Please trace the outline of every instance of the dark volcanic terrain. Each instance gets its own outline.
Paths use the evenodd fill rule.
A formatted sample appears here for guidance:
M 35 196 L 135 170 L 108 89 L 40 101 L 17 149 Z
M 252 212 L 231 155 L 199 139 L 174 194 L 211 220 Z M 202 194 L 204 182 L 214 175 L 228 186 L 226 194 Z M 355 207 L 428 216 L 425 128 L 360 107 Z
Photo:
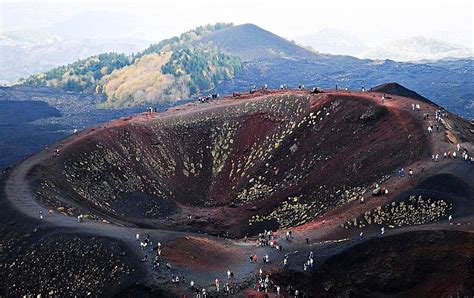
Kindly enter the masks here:
M 472 154 L 474 137 L 472 123 L 444 110 L 438 122 L 434 116 L 439 107 L 407 91 L 399 85 L 388 85 L 376 92 L 328 90 L 315 94 L 309 91 L 268 90 L 239 94 L 204 103 L 190 103 L 158 113 L 140 113 L 86 129 L 55 144 L 7 170 L 1 181 L 1 241 L 0 294 L 12 296 L 29 294 L 72 295 L 177 295 L 205 290 L 213 295 L 223 294 L 227 286 L 236 295 L 253 295 L 268 274 L 268 292 L 274 294 L 278 285 L 284 295 L 329 296 L 436 296 L 473 295 L 473 210 L 474 178 L 472 164 L 461 157 L 462 150 Z M 372 196 L 372 190 L 378 186 L 388 189 L 387 195 Z M 275 231 L 266 241 L 259 241 L 259 233 Z M 257 263 L 249 262 L 249 255 L 257 255 Z M 399 168 L 405 168 L 405 176 L 398 177 Z M 226 270 L 231 270 L 235 276 L 227 279 Z M 314 264 L 306 264 L 310 251 Z M 436 154 L 440 155 L 440 162 L 430 160 Z M 269 255 L 269 262 L 261 263 L 264 255 Z M 427 132 L 430 125 L 437 126 L 432 133 Z M 84 222 L 78 222 L 77 215 L 84 215 Z M 221 280 L 218 294 L 215 278 Z M 180 282 L 170 282 L 178 274 Z M 450 157 L 443 158 L 443 153 L 449 151 Z M 285 255 L 290 262 L 283 266 Z M 291 238 L 284 237 L 291 230 Z M 274 248 L 281 245 L 283 252 Z
M 47 146 L 64 138 L 73 133 L 75 129 L 81 130 L 87 127 L 140 112 L 147 108 L 143 106 L 113 110 L 97 108 L 97 104 L 102 101 L 102 96 L 95 94 L 70 93 L 57 88 L 22 86 L 15 86 L 11 87 L 0 87 L 0 146 L 2 150 L 0 154 L 0 169 L 3 169 L 35 153 Z M 161 112 L 170 105 L 153 105 Z

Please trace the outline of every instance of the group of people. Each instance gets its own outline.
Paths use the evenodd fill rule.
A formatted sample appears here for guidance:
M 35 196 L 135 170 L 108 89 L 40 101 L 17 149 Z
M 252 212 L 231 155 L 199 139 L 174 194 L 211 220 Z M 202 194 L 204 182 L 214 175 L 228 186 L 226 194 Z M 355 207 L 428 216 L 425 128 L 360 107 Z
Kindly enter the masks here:
M 461 153 L 462 158 L 467 162 L 472 162 L 473 158 L 468 156 L 468 152 L 466 147 L 461 151 L 459 142 L 456 146 L 456 150 L 450 151 L 452 150 L 445 151 L 442 155 L 443 159 L 457 158 L 458 154 Z M 442 123 L 442 119 L 448 116 L 444 108 L 440 108 L 435 111 L 435 117 L 436 123 L 435 125 L 431 124 L 428 127 L 428 133 L 433 133 L 436 129 L 436 133 L 441 131 L 441 127 L 438 123 Z M 431 160 L 434 162 L 439 162 L 440 158 L 439 152 L 431 155 Z M 412 110 L 420 110 L 420 105 L 418 104 L 412 103 Z M 429 120 L 430 113 L 423 113 L 423 120 Z
M 203 103 L 209 101 L 213 99 L 218 99 L 220 97 L 219 93 L 214 93 L 210 94 L 206 96 L 202 96 L 198 97 L 199 102 Z
M 416 111 L 415 110 L 419 111 L 421 109 L 420 104 L 411 103 L 413 104 L 411 104 L 412 107 L 412 111 Z
M 337 83 L 335 87 L 337 87 L 334 89 L 339 90 L 343 90 L 348 91 L 348 87 L 344 87 L 338 86 Z
M 461 158 L 463 159 L 470 164 L 472 164 L 474 161 L 474 156 L 469 156 L 468 151 L 466 147 L 462 148 L 462 151 L 459 143 L 458 143 L 456 148 L 458 152 L 461 152 Z M 454 150 L 453 154 L 453 158 L 456 158 L 456 153 Z M 447 157 L 449 158 L 449 154 Z
M 267 292 L 273 290 L 278 297 L 281 292 L 280 286 L 273 284 L 269 277 L 269 275 L 265 275 L 261 266 L 257 271 L 255 284 L 254 289 L 259 292 Z M 278 253 L 282 251 L 281 245 L 278 245 L 276 239 L 277 238 L 274 232 L 265 230 L 263 233 L 259 233 L 256 240 L 257 244 L 257 247 L 267 246 L 267 245 L 277 249 Z M 313 252 L 310 252 L 308 258 L 304 261 L 303 266 L 304 271 L 308 270 L 314 266 L 314 261 Z M 285 232 L 285 237 L 286 241 L 291 241 L 294 239 L 294 235 L 293 231 L 289 230 Z M 258 262 L 258 258 L 256 254 L 250 254 L 249 259 L 250 263 L 257 264 Z M 266 264 L 270 263 L 270 258 L 267 252 L 266 254 L 262 256 L 262 263 Z M 285 253 L 283 260 L 283 267 L 287 267 L 289 264 L 289 255 Z M 285 291 L 288 293 L 295 293 L 295 295 L 299 295 L 299 291 L 294 289 L 290 287 Z M 309 239 L 310 238 L 306 237 L 306 242 L 309 243 Z M 228 278 L 230 275 L 229 271 L 228 271 Z
M 84 221 L 84 215 L 82 214 L 80 214 L 76 216 L 77 223 L 80 223 Z M 43 211 L 39 211 L 39 217 L 42 221 L 44 218 Z M 49 209 L 48 212 L 49 215 L 52 216 L 54 212 L 53 209 Z
M 250 88 L 249 93 L 251 94 L 255 93 L 258 90 L 256 85 L 254 85 Z M 264 91 L 267 90 L 268 90 L 268 86 L 267 84 L 263 84 L 260 86 L 260 90 Z
M 435 119 L 437 124 L 434 127 L 431 123 L 428 128 L 429 133 L 431 133 L 435 130 L 433 129 L 436 128 L 436 132 L 440 132 L 441 130 L 441 128 L 439 124 L 437 123 L 441 123 L 442 119 L 442 117 L 446 117 L 446 113 L 444 109 L 439 109 L 435 111 Z M 424 113 L 423 116 L 423 120 L 429 120 L 430 118 L 429 119 L 430 114 L 428 113 Z M 419 109 L 419 104 L 416 105 L 417 109 L 418 111 Z M 412 103 L 412 110 L 415 105 L 415 104 Z
M 469 156 L 467 148 L 461 148 L 460 144 L 458 142 L 455 149 L 446 151 L 442 154 L 442 158 L 445 159 L 455 159 L 457 158 L 459 154 L 461 154 L 461 158 L 465 161 L 471 164 L 474 160 L 472 156 Z M 432 154 L 431 159 L 434 162 L 439 162 L 440 158 L 440 156 L 437 152 L 436 154 Z
M 265 230 L 263 233 L 259 233 L 259 234 L 256 241 L 256 246 L 258 247 L 271 245 L 272 246 L 276 243 L 274 237 L 274 232 L 270 230 L 270 231 Z
M 436 132 L 440 132 L 441 130 L 439 125 L 437 123 L 435 126 L 431 125 L 428 126 L 428 132 L 431 133 L 435 130 L 433 129 L 436 128 Z
M 272 288 L 273 288 L 276 295 L 278 298 L 281 294 L 281 287 L 278 285 L 274 284 L 270 279 L 268 275 L 264 278 L 261 276 L 257 276 L 255 286 L 255 290 L 259 292 L 263 292 L 268 293 L 268 291 Z M 289 284 L 286 288 L 286 293 L 290 295 L 293 294 L 295 298 L 300 296 L 300 294 L 299 290 L 295 289 L 290 285 Z
M 157 108 L 155 107 L 148 107 L 147 109 L 147 113 L 150 114 L 154 112 L 156 113 L 157 112 Z
M 263 276 L 262 269 L 260 269 L 259 273 L 256 277 L 255 290 L 259 292 L 263 292 L 267 293 L 270 288 L 272 284 L 272 283 L 270 280 L 269 275 L 266 275 L 264 279 Z
M 146 252 L 145 253 L 141 261 L 144 262 L 148 260 L 148 254 L 147 251 L 146 253 L 147 247 L 153 254 L 154 252 L 153 264 L 153 268 L 157 270 L 160 266 L 160 261 L 162 254 L 162 246 L 160 242 L 157 242 L 156 246 L 153 247 L 153 243 L 151 239 L 149 234 L 146 234 L 143 238 L 140 234 L 136 233 L 136 239 L 140 244 L 141 249 Z M 172 283 L 176 283 L 180 281 L 179 277 L 173 275 L 172 278 Z M 171 270 L 171 265 L 168 261 L 165 265 L 165 266 L 167 270 Z M 185 280 L 184 275 L 181 280 Z
M 136 239 L 140 244 L 141 249 L 144 251 L 150 246 L 150 250 L 155 250 L 156 254 L 155 258 L 154 259 L 154 266 L 156 269 L 159 265 L 159 257 L 161 254 L 161 243 L 158 242 L 157 248 L 153 249 L 152 246 L 152 242 L 148 233 L 142 241 L 140 240 L 141 236 L 137 232 L 136 237 Z M 144 262 L 148 259 L 148 254 L 146 253 L 145 252 L 144 256 L 141 261 Z
M 437 122 L 441 122 L 442 118 L 443 117 L 447 116 L 446 111 L 442 108 L 435 111 L 435 118 Z
M 373 196 L 386 195 L 389 193 L 388 189 L 385 187 L 381 186 L 377 183 L 376 183 L 374 188 L 372 192 L 372 194 Z
M 400 178 L 405 177 L 405 173 L 404 168 L 401 168 L 398 172 L 398 177 Z M 413 177 L 414 173 L 412 169 L 413 168 L 409 168 L 408 173 L 408 177 L 411 177 L 409 178 Z
M 303 268 L 304 271 L 306 271 L 309 269 L 307 268 L 312 268 L 313 266 L 314 261 L 313 256 L 313 252 L 312 250 L 309 254 L 308 258 L 307 259 L 304 263 Z
M 227 271 L 227 276 L 228 280 L 224 285 L 222 288 L 225 295 L 231 294 L 234 292 L 235 288 L 235 284 L 232 283 L 232 282 L 234 278 L 234 273 L 229 268 Z M 221 288 L 221 284 L 219 279 L 217 277 L 214 281 L 215 289 L 216 287 L 216 292 L 220 292 Z M 205 295 L 205 288 L 201 289 L 201 293 Z M 191 288 L 194 288 L 194 282 L 193 280 L 191 285 L 190 283 Z
M 211 99 L 218 98 L 220 94 L 214 94 L 210 95 L 201 97 L 198 98 L 200 102 L 205 102 Z M 252 85 L 248 91 L 251 95 L 259 90 L 256 85 Z M 320 88 L 316 87 L 311 88 L 311 93 L 318 93 L 322 92 Z M 281 84 L 279 87 L 280 90 L 287 90 L 289 89 L 287 84 Z M 268 90 L 268 86 L 267 84 L 263 84 L 260 86 L 260 90 Z M 305 85 L 302 83 L 297 86 L 298 90 L 305 90 Z M 233 92 L 232 95 L 235 99 L 241 96 L 241 93 L 235 92 Z M 336 90 L 338 90 L 338 86 L 336 84 Z M 349 88 L 345 88 L 346 91 Z

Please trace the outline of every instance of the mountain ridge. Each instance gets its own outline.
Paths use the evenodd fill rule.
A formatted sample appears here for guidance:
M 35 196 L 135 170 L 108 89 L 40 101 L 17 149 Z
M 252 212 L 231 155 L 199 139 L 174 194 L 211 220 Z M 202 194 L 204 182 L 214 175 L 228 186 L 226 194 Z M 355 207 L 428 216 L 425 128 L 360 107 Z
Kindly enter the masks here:
M 208 92 L 226 93 L 262 85 L 277 88 L 283 83 L 293 88 L 301 84 L 330 88 L 336 85 L 352 89 L 358 89 L 393 81 L 417 91 L 427 98 L 468 118 L 474 116 L 474 91 L 468 74 L 474 71 L 472 59 L 447 59 L 414 63 L 403 63 L 390 60 L 380 60 L 360 59 L 355 57 L 314 53 L 253 24 L 236 25 L 219 23 L 214 28 L 210 25 L 198 27 L 173 38 L 163 40 L 132 56 L 112 68 L 85 70 L 79 67 L 78 73 L 87 73 L 80 85 L 89 86 L 89 90 L 103 92 L 103 90 L 121 90 L 102 94 L 109 103 L 108 107 L 119 107 L 147 103 L 153 104 L 165 101 L 175 101 Z M 110 77 L 115 68 L 121 69 L 137 62 L 142 56 L 175 50 L 174 60 L 167 65 L 173 68 L 168 70 L 175 78 L 170 90 L 151 79 L 141 90 L 136 83 L 132 94 L 123 87 L 129 84 L 129 79 L 112 81 L 103 77 Z M 62 69 L 59 73 L 50 72 L 53 78 L 60 79 L 61 84 L 56 84 L 54 80 L 45 81 L 43 77 L 39 77 L 39 81 L 33 80 L 35 84 L 70 88 L 78 86 L 74 81 L 68 81 L 68 77 Z M 157 79 L 163 75 L 163 69 L 142 68 L 148 72 L 150 80 L 155 74 Z M 203 63 L 210 52 L 214 52 L 211 66 Z M 220 64 L 219 55 L 231 62 L 230 64 Z M 191 55 L 182 51 L 183 47 L 193 48 Z M 124 86 L 108 88 L 104 83 Z M 220 65 L 218 73 L 212 72 L 216 65 Z M 197 59 L 197 63 L 181 63 Z M 193 69 L 192 65 L 201 65 L 199 69 Z M 178 87 L 184 91 L 175 92 Z M 188 70 L 183 72 L 184 64 Z M 145 90 L 156 90 L 151 93 Z M 90 63 L 85 59 L 84 64 Z M 182 83 L 186 88 L 182 89 Z
M 195 43 L 210 44 L 242 58 L 244 61 L 277 58 L 297 59 L 308 58 L 316 58 L 318 55 L 291 42 L 281 37 L 254 24 L 248 23 L 223 29 L 204 36 Z

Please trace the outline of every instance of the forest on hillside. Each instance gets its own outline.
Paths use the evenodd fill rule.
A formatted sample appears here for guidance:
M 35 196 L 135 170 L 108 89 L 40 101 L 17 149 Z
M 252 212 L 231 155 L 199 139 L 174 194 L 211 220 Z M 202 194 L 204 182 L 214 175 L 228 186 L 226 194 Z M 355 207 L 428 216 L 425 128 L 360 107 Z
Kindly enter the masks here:
M 138 104 L 159 102 L 160 103 L 173 101 L 214 88 L 220 82 L 231 78 L 241 71 L 241 60 L 237 57 L 230 54 L 221 52 L 215 48 L 209 46 L 193 45 L 193 41 L 213 32 L 233 25 L 225 23 L 201 26 L 183 33 L 179 36 L 163 40 L 150 46 L 141 52 L 130 55 L 115 53 L 106 53 L 83 59 L 68 65 L 55 68 L 43 73 L 33 75 L 21 81 L 23 85 L 44 86 L 55 87 L 74 92 L 94 92 L 104 94 L 105 100 L 103 106 L 110 107 L 134 106 Z

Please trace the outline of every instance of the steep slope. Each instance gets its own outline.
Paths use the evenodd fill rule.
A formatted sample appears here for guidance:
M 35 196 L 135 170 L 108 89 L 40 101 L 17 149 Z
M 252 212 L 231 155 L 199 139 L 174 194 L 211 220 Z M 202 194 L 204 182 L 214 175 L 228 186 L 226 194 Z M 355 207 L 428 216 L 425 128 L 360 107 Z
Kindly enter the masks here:
M 375 92 L 391 94 L 414 99 L 430 103 L 432 103 L 431 101 L 415 92 L 397 83 L 393 82 L 391 83 L 387 83 L 378 85 L 372 88 L 371 90 Z
M 291 42 L 263 29 L 253 24 L 244 24 L 242 25 L 234 26 L 217 31 L 205 36 L 195 43 L 215 46 L 221 49 L 238 56 L 245 60 L 257 60 L 277 58 L 296 59 L 309 59 L 317 57 L 317 54 L 311 52 L 303 48 L 298 46 Z
M 462 296 L 469 296 L 473 295 L 474 280 L 472 276 L 472 260 L 474 248 L 474 233 L 454 231 L 415 231 L 386 237 L 371 239 L 329 259 L 324 265 L 311 273 L 305 273 L 290 271 L 276 275 L 276 282 L 285 286 L 290 285 L 298 289 L 305 289 L 304 293 L 318 293 L 318 296 L 325 297 L 345 296 L 349 293 L 353 296 L 392 296 L 415 297 L 420 295 L 442 297 L 456 293 Z
M 420 124 L 409 112 L 395 107 L 380 105 L 379 100 L 370 94 L 328 93 L 313 95 L 308 92 L 272 92 L 238 100 L 227 98 L 210 105 L 205 104 L 187 109 L 177 108 L 164 114 L 150 114 L 115 121 L 103 127 L 93 128 L 76 137 L 65 146 L 59 148 L 60 156 L 53 156 L 30 173 L 35 178 L 38 198 L 56 208 L 64 207 L 74 213 L 84 209 L 95 210 L 84 212 L 95 216 L 125 220 L 136 224 L 222 232 L 227 231 L 235 235 L 254 232 L 264 228 L 289 227 L 305 223 L 335 207 L 353 200 L 402 164 L 415 160 L 427 152 L 428 144 Z

